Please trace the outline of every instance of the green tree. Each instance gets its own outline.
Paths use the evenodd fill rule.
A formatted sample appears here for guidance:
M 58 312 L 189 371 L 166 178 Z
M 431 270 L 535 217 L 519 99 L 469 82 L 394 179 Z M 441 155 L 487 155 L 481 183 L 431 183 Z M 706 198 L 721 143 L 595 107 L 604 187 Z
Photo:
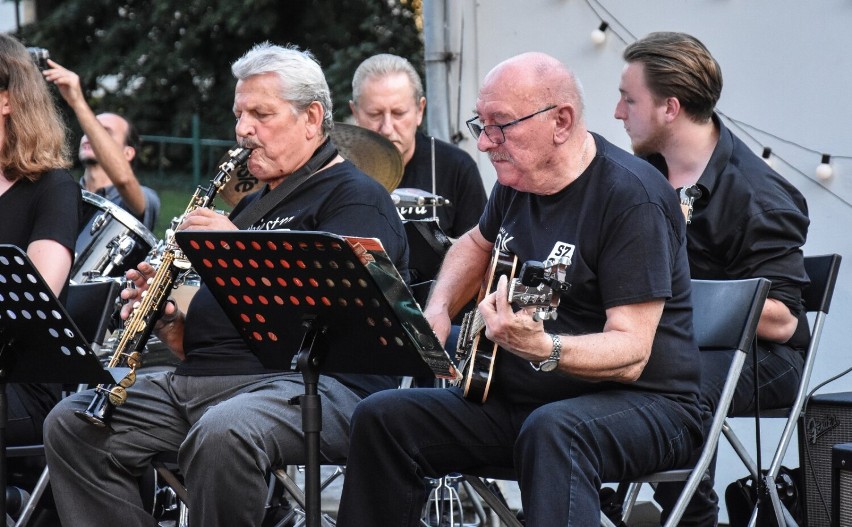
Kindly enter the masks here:
M 336 121 L 349 117 L 347 102 L 351 95 L 351 76 L 360 61 L 375 53 L 388 52 L 406 56 L 423 71 L 423 46 L 418 25 L 421 0 L 79 0 L 41 1 L 38 22 L 22 27 L 19 36 L 27 45 L 47 48 L 53 59 L 78 73 L 95 111 L 115 111 L 129 116 L 143 134 L 190 136 L 192 114 L 200 114 L 202 137 L 233 138 L 233 81 L 229 65 L 254 44 L 267 40 L 278 44 L 292 43 L 311 50 L 324 68 L 334 97 Z

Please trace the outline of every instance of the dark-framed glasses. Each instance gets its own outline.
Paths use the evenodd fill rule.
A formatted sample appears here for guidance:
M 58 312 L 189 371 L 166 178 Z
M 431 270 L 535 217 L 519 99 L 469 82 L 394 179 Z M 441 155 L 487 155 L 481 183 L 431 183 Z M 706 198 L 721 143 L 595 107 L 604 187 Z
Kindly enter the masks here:
M 505 142 L 504 129 L 511 126 L 531 118 L 537 115 L 550 110 L 556 108 L 556 105 L 552 105 L 528 115 L 501 125 L 484 125 L 474 122 L 480 117 L 476 116 L 466 121 L 467 126 L 474 139 L 478 141 L 480 136 L 484 132 L 490 141 L 496 144 L 501 144 Z

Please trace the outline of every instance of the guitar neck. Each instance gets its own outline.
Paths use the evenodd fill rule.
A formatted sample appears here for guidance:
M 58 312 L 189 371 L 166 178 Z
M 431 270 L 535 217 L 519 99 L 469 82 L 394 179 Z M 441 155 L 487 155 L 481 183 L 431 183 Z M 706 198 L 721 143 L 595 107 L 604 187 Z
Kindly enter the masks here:
M 469 330 L 471 334 L 476 334 L 485 328 L 484 318 L 483 318 L 481 313 L 478 308 L 474 310 L 473 316 L 470 322 Z

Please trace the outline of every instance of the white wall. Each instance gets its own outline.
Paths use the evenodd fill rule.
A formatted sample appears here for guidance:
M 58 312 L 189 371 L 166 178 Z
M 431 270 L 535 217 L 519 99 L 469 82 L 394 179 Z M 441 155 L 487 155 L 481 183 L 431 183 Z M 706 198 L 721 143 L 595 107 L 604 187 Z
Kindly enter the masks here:
M 0 32 L 10 32 L 15 30 L 15 4 L 12 2 L 0 1 Z
M 0 0 L 0 32 L 13 32 L 17 29 L 16 22 L 15 11 L 16 3 L 19 3 L 19 21 L 22 26 L 32 20 L 34 16 L 34 5 L 33 0 Z
M 613 118 L 625 44 L 610 30 L 605 44 L 596 47 L 589 36 L 603 18 L 627 42 L 658 30 L 684 31 L 695 35 L 707 45 L 722 67 L 725 85 L 719 109 L 727 115 L 769 133 L 745 129 L 757 142 L 728 122 L 729 126 L 759 154 L 766 144 L 788 164 L 775 159 L 774 167 L 802 191 L 809 202 L 811 225 L 805 254 L 841 253 L 845 260 L 826 326 L 812 386 L 852 366 L 852 356 L 847 351 L 847 343 L 852 341 L 852 294 L 852 238 L 846 229 L 852 227 L 852 159 L 839 159 L 835 156 L 852 156 L 849 125 L 852 121 L 852 105 L 848 96 L 852 78 L 852 3 L 845 0 L 796 1 L 792 0 L 565 0 L 447 0 L 449 49 L 460 54 L 448 73 L 452 94 L 461 93 L 460 101 L 450 100 L 450 122 L 464 132 L 466 139 L 459 145 L 476 155 L 488 188 L 496 178 L 488 159 L 478 153 L 463 124 L 471 116 L 479 82 L 490 69 L 505 58 L 524 51 L 544 51 L 557 57 L 573 68 L 585 87 L 588 127 L 628 150 L 630 145 L 621 123 Z M 721 448 L 716 490 L 722 497 L 726 484 L 746 474 L 729 449 Z M 823 185 L 813 175 L 822 151 L 834 155 L 834 178 Z M 819 393 L 852 391 L 852 374 L 826 386 Z M 744 439 L 754 436 L 748 420 L 738 420 Z M 798 450 L 794 443 L 785 464 L 798 467 Z M 773 424 L 763 426 L 764 437 L 776 437 L 779 427 Z M 765 457 L 775 449 L 764 441 Z M 787 143 L 794 143 L 815 151 L 809 152 Z M 722 504 L 721 520 L 728 518 Z

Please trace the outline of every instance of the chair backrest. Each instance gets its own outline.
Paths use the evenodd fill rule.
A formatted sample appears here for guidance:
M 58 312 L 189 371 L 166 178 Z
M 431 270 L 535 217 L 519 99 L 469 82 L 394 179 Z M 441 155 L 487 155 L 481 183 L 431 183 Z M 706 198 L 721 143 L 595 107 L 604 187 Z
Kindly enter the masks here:
M 754 338 L 761 311 L 771 282 L 763 277 L 739 280 L 692 280 L 693 325 L 697 342 L 701 350 L 748 350 Z
M 809 285 L 803 292 L 804 305 L 807 311 L 828 313 L 841 261 L 841 255 L 837 254 L 826 254 L 828 255 L 810 256 L 804 258 L 805 269 L 811 281 Z
M 663 472 L 636 481 L 663 481 L 686 480 L 684 487 L 665 525 L 677 525 L 697 487 L 714 457 L 718 442 L 740 375 L 748 351 L 754 341 L 758 323 L 771 283 L 766 277 L 737 280 L 692 280 L 693 323 L 697 342 L 702 352 L 718 352 L 724 350 L 736 350 L 733 354 L 712 422 L 697 460 L 692 468 Z
M 111 320 L 116 308 L 116 299 L 119 293 L 120 286 L 118 282 L 113 280 L 70 284 L 65 307 L 69 315 L 87 342 L 93 345 L 103 344 Z
M 784 407 L 779 412 L 774 409 L 769 409 L 766 415 L 771 417 L 786 416 L 792 416 L 782 435 L 782 442 L 788 443 L 795 419 L 801 415 L 809 386 L 816 359 L 816 354 L 827 315 L 829 310 L 835 287 L 841 261 L 841 254 L 828 254 L 827 255 L 809 256 L 804 258 L 804 265 L 811 282 L 803 291 L 803 300 L 806 311 L 816 313 L 810 331 L 810 340 L 807 348 L 800 382 L 795 400 L 788 413 Z M 780 460 L 774 459 L 771 468 L 777 464 L 780 468 Z M 788 447 L 785 443 L 783 451 Z
M 806 311 L 816 313 L 810 332 L 810 340 L 806 352 L 802 376 L 796 401 L 792 408 L 801 412 L 805 394 L 809 385 L 823 328 L 831 303 L 841 261 L 841 254 L 828 254 L 826 255 L 804 257 L 804 265 L 811 282 L 803 291 L 803 301 Z

